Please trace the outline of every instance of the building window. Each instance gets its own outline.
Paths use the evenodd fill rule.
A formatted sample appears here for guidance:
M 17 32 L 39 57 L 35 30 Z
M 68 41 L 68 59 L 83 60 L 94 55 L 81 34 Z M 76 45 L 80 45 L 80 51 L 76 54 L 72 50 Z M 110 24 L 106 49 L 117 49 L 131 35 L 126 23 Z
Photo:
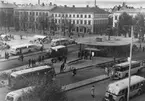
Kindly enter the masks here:
M 87 24 L 87 22 L 88 21 L 84 20 L 84 24 Z
M 88 18 L 91 18 L 91 15 L 89 15 Z
M 54 17 L 54 14 L 52 14 L 52 17 Z
M 75 18 L 75 14 L 73 14 L 74 19 Z
M 41 16 L 41 12 L 39 12 L 40 17 Z
M 60 24 L 60 19 L 58 20 L 59 22 Z
M 68 16 L 71 17 L 71 14 Z
M 57 23 L 57 19 L 55 19 L 55 23 Z
M 35 12 L 33 12 L 33 15 L 35 15 Z
M 68 17 L 67 13 L 66 16 L 67 17 Z
M 85 15 L 85 18 L 87 18 L 87 15 Z
M 61 16 L 59 13 L 59 18 Z
M 48 16 L 48 13 L 46 13 L 46 16 Z
M 55 17 L 57 17 L 57 14 L 55 14 Z
M 38 14 L 38 12 L 36 12 L 36 17 Z
M 83 24 L 83 20 L 80 20 L 80 24 Z
M 117 20 L 117 16 L 115 16 L 115 20 Z
M 77 24 L 79 24 L 79 20 L 77 20 Z
M 117 27 L 117 23 L 115 23 L 115 27 Z
M 91 25 L 91 21 L 89 19 L 88 21 L 88 25 Z
M 75 20 L 73 20 L 73 24 L 75 24 Z
M 77 13 L 77 18 L 79 18 L 79 15 Z
M 83 18 L 83 15 L 81 13 L 81 18 Z

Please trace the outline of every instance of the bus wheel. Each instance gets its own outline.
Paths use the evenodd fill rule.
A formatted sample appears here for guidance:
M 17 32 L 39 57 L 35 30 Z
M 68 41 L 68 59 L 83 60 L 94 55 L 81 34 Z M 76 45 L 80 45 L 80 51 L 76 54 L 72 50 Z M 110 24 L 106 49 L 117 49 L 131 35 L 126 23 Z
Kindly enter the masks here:
M 125 101 L 125 99 L 126 98 L 122 97 L 118 100 L 121 101 Z
M 139 88 L 137 95 L 141 95 L 142 94 L 142 90 L 140 89 Z

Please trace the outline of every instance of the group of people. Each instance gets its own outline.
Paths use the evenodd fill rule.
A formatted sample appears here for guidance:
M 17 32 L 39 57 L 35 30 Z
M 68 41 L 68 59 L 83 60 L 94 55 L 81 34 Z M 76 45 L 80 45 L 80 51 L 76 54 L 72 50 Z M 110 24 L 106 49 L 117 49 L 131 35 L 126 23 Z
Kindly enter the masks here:
M 43 56 L 39 56 L 38 59 L 31 59 L 27 60 L 29 61 L 29 67 L 37 66 L 36 65 L 36 63 L 40 63 L 39 64 L 44 62 L 45 57 Z
M 78 54 L 78 58 L 85 59 L 90 59 L 91 60 L 94 55 L 94 52 L 83 51 L 79 51 Z

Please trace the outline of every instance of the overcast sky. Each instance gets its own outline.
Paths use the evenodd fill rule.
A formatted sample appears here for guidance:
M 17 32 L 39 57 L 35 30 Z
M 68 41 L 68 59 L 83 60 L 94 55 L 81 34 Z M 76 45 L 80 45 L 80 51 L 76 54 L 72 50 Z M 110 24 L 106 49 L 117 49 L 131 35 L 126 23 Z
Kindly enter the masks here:
M 145 7 L 145 0 L 96 0 L 96 2 L 96 4 L 100 7 L 106 8 L 108 7 L 112 7 L 116 5 L 122 4 L 123 1 L 127 2 L 128 5 L 136 7 Z M 94 4 L 94 2 L 95 0 L 40 0 L 41 2 L 42 4 L 42 2 L 50 4 L 49 3 L 49 2 L 56 3 L 54 4 L 61 5 L 67 5 L 71 6 L 73 5 L 80 6 L 84 6 L 88 5 L 93 6 Z M 38 3 L 38 0 L 0 0 L 3 1 L 12 3 L 15 2 L 19 4 L 23 4 L 25 3 L 29 4 L 30 3 L 34 4 Z

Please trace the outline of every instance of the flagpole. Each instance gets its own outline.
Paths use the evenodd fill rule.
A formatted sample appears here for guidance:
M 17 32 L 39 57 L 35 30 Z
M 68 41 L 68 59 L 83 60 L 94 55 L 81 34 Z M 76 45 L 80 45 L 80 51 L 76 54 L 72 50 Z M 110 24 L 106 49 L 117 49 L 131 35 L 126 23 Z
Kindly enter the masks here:
M 130 51 L 130 55 L 129 59 L 130 65 L 129 63 L 129 68 L 128 75 L 129 73 L 128 77 L 129 79 L 128 86 L 128 92 L 127 101 L 129 101 L 130 90 L 131 76 L 130 69 L 131 71 L 131 65 L 132 55 L 132 51 L 133 37 L 133 26 L 131 26 L 131 38 Z

